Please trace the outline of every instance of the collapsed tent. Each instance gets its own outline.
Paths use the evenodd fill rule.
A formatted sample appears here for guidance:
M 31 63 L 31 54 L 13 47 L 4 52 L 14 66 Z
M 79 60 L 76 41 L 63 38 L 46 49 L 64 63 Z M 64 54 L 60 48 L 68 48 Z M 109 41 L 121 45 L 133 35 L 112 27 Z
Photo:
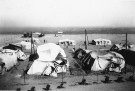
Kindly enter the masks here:
M 67 67 L 68 69 L 69 63 L 67 59 L 66 60 L 66 55 L 64 51 L 60 46 L 53 43 L 46 43 L 48 44 L 41 45 L 37 47 L 37 53 L 39 57 L 37 58 L 39 59 L 34 60 L 34 61 L 27 73 L 30 74 L 45 75 L 50 75 L 56 77 L 57 77 L 57 73 L 64 72 L 66 72 Z
M 117 51 L 123 49 L 123 45 L 119 44 L 115 44 L 111 46 L 113 47 L 110 48 L 110 51 Z
M 112 44 L 110 40 L 106 39 L 99 38 L 97 39 L 92 40 L 92 44 L 95 45 L 111 45 Z
M 66 39 L 62 39 L 64 40 L 59 40 L 58 44 L 60 45 L 69 46 L 76 45 L 75 41 L 74 40 Z
M 18 45 L 10 44 L 8 45 L 3 47 L 3 49 L 6 49 L 17 50 L 17 49 L 22 50 L 22 46 L 20 45 L 21 46 Z
M 105 55 L 99 56 L 100 58 L 105 59 L 112 62 L 110 64 L 109 67 L 110 65 L 109 70 L 110 71 L 121 72 L 121 71 L 125 66 L 125 61 L 124 57 L 120 54 L 116 52 L 110 51 L 109 53 Z
M 83 50 L 79 49 L 80 51 L 80 53 L 77 49 L 78 53 L 76 53 L 77 55 L 73 57 L 75 57 L 79 60 L 77 61 L 82 67 L 82 68 L 85 72 L 90 71 L 101 71 L 99 70 L 103 71 L 108 70 L 110 71 L 121 72 L 121 71 L 125 66 L 125 61 L 122 55 L 119 54 L 115 52 L 109 52 L 108 54 L 104 55 L 99 55 L 95 52 L 91 51 L 88 53 L 86 53 L 86 51 L 82 49 Z
M 23 60 L 23 61 L 27 59 L 27 56 L 20 50 L 16 50 L 6 49 L 2 49 L 0 52 L 0 64 L 4 64 L 3 67 L 5 67 L 6 70 L 8 70 L 12 68 L 13 66 L 17 64 L 19 60 Z M 1 67 L 1 69 L 0 72 L 2 69 Z
M 135 51 L 135 45 L 131 44 L 132 45 L 120 44 L 122 43 L 118 44 L 114 44 L 110 49 L 110 51 L 118 51 L 123 49 L 132 50 L 130 51 Z

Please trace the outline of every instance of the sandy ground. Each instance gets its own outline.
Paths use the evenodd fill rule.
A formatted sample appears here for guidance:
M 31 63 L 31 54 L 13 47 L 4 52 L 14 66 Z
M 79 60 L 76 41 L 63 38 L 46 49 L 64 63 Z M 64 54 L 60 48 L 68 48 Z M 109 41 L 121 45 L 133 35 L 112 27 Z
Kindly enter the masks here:
M 114 73 L 102 74 L 99 72 L 92 72 L 89 74 L 88 75 L 84 74 L 83 72 L 76 63 L 75 59 L 72 58 L 71 49 L 74 47 L 72 46 L 67 48 L 65 47 L 63 47 L 66 53 L 72 69 L 72 74 L 71 76 L 69 72 L 65 73 L 64 72 L 63 81 L 64 83 L 63 88 L 56 88 L 61 85 L 60 84 L 62 81 L 62 73 L 57 75 L 59 76 L 57 77 L 42 76 L 30 75 L 25 75 L 25 81 L 24 78 L 23 71 L 26 67 L 28 63 L 28 58 L 27 60 L 20 63 L 20 65 L 15 67 L 9 71 L 5 74 L 1 76 L 0 77 L 0 90 L 17 90 L 17 88 L 19 88 L 23 91 L 24 90 L 26 91 L 32 89 L 30 88 L 35 87 L 35 90 L 40 91 L 47 91 L 42 88 L 46 88 L 47 84 L 51 85 L 50 86 L 50 90 L 49 91 L 135 91 L 135 82 L 130 82 L 126 80 L 132 73 L 130 72 L 123 74 Z M 104 47 L 102 46 L 94 46 L 90 45 L 92 46 L 88 46 L 88 49 L 93 50 L 93 49 L 98 51 L 98 49 L 108 49 L 111 47 L 109 46 Z M 104 83 L 101 81 L 105 80 L 105 75 L 109 75 L 111 82 L 109 83 Z M 117 76 L 122 76 L 124 82 L 118 82 L 114 81 L 119 77 Z M 81 82 L 83 78 L 83 74 L 87 84 L 83 85 L 82 85 L 77 84 Z M 76 46 L 77 49 L 79 46 Z M 84 46 L 80 46 L 82 47 L 84 48 Z

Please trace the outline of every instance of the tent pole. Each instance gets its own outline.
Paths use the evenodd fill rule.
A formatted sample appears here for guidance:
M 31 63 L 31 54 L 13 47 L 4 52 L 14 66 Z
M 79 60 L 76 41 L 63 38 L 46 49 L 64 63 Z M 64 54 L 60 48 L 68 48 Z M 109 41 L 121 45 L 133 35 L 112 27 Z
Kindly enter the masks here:
M 126 34 L 126 51 L 127 49 L 127 32 Z
M 127 70 L 127 64 L 125 60 L 125 75 Z M 127 49 L 127 36 L 128 34 L 126 32 L 126 51 Z
M 85 49 L 87 49 L 87 42 L 86 44 L 87 40 L 87 32 L 85 28 Z
M 32 31 L 31 34 L 31 55 L 32 53 L 32 43 L 33 45 L 32 41 L 33 43 L 32 36 Z

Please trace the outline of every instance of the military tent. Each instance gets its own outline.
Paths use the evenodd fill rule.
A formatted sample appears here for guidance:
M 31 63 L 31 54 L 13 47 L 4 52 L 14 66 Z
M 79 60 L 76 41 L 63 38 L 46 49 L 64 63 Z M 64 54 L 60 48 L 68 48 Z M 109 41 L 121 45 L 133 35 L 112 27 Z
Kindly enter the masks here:
M 61 45 L 67 46 L 71 46 L 76 45 L 76 44 L 74 40 L 66 39 L 61 39 L 63 40 L 59 40 L 58 44 Z
M 34 43 L 40 43 L 40 42 L 39 38 L 35 38 L 33 37 L 32 39 Z M 31 38 L 24 38 L 23 41 L 27 42 L 31 42 Z
M 83 70 L 87 73 L 87 71 L 103 71 L 108 70 L 110 71 L 121 72 L 122 70 L 125 66 L 125 61 L 124 57 L 120 54 L 116 52 L 111 52 L 111 51 L 104 55 L 100 55 L 96 52 L 95 51 L 91 51 L 88 53 L 84 50 L 82 49 L 78 49 L 80 50 L 77 50 L 75 58 L 80 60 L 76 61 L 81 65 Z
M 57 77 L 57 73 L 64 72 L 66 72 L 66 68 L 70 65 L 67 64 L 69 64 L 66 58 L 66 55 L 64 51 L 60 46 L 53 43 L 46 43 L 48 44 L 41 45 L 37 47 L 37 53 L 39 57 L 37 58 L 39 59 L 34 60 L 34 61 L 27 73 L 30 74 L 45 75 L 50 75 L 56 77 Z
M 3 47 L 3 49 L 6 49 L 17 50 L 17 49 L 22 50 L 22 46 L 20 45 L 21 46 L 18 45 L 10 44 L 8 45 Z
M 92 40 L 92 44 L 95 45 L 111 45 L 111 43 L 112 45 L 111 40 L 99 38 L 97 39 Z
M 31 42 L 22 41 L 20 42 L 14 44 L 19 46 L 20 44 L 24 49 L 29 50 L 31 49 Z M 36 48 L 36 45 L 34 44 L 33 43 L 32 48 Z
M 6 70 L 8 70 L 12 68 L 13 66 L 17 64 L 19 60 L 23 60 L 23 61 L 27 59 L 28 56 L 24 54 L 21 50 L 16 50 L 6 49 L 2 49 L 0 52 L 0 64 L 4 63 L 5 64 L 4 68 L 5 66 Z M 2 70 L 1 68 L 0 71 Z

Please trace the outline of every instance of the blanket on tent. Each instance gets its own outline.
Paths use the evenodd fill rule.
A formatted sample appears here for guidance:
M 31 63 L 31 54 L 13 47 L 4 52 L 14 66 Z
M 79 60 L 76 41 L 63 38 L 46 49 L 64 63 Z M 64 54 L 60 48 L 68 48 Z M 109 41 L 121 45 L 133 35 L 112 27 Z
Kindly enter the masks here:
M 79 60 L 77 61 L 82 67 L 82 68 L 86 73 L 92 71 L 90 70 L 95 71 L 101 71 L 99 70 L 103 71 L 106 70 L 118 72 L 122 72 L 120 71 L 124 68 L 125 64 L 125 61 L 122 55 L 119 54 L 115 52 L 109 52 L 109 53 L 105 55 L 101 55 L 103 56 L 97 54 L 96 52 L 91 52 L 93 51 L 86 53 L 85 50 L 81 49 L 80 48 L 78 52 L 78 49 L 77 52 L 74 52 L 78 55 L 75 55 L 75 59 L 76 58 Z

